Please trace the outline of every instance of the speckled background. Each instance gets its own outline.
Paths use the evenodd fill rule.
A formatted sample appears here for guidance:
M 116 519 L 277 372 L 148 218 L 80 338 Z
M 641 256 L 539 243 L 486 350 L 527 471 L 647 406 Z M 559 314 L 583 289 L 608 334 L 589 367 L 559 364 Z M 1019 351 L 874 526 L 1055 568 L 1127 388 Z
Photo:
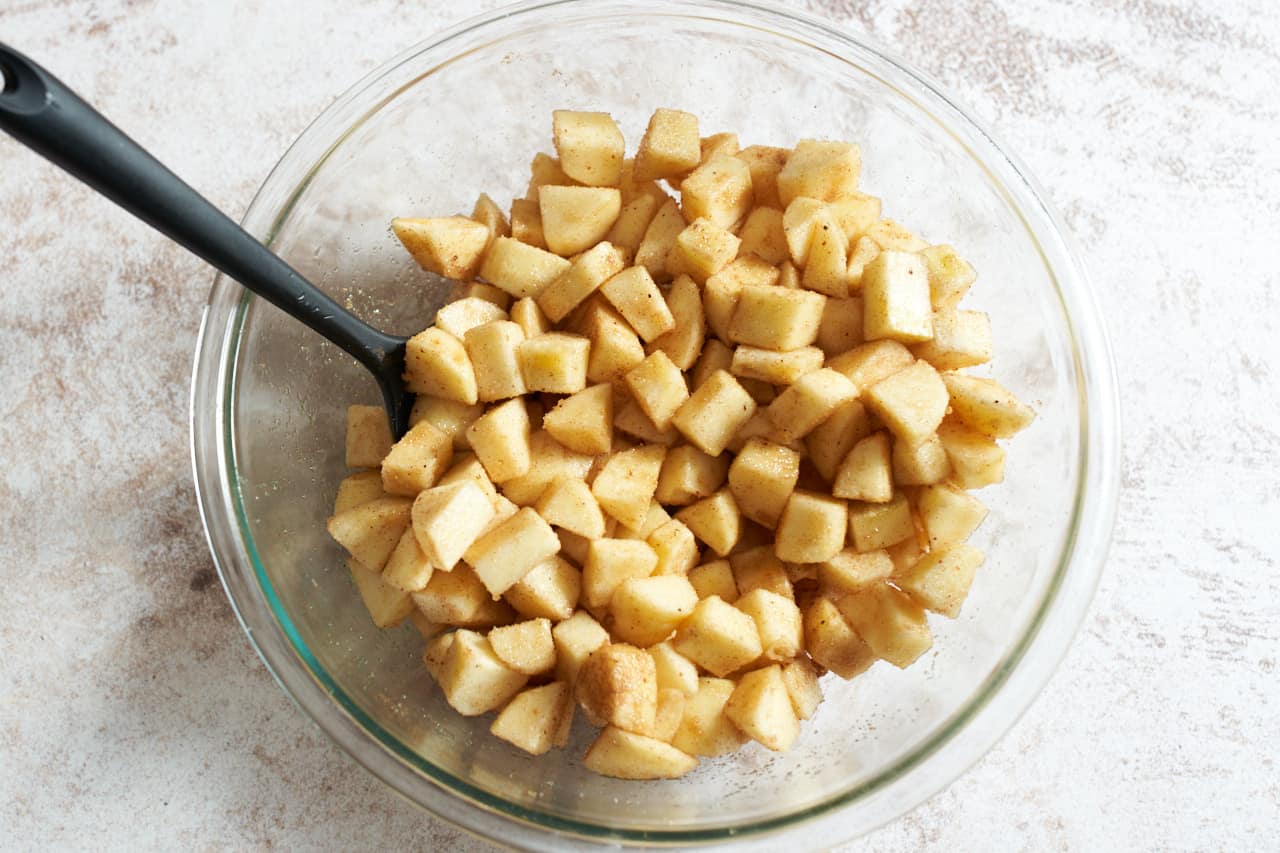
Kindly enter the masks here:
M 959 781 L 904 818 L 847 850 L 1280 850 L 1280 475 L 1280 322 L 1276 229 L 1280 219 L 1280 18 L 1272 0 L 1074 0 L 815 0 L 799 4 L 886 43 L 943 81 L 1027 160 L 1085 248 L 1114 335 L 1126 425 L 1123 495 L 1112 558 L 1079 640 L 1044 694 L 1001 744 Z M 326 741 L 277 689 L 234 621 L 204 546 L 188 467 L 186 401 L 193 343 L 211 275 L 205 267 L 6 139 L 0 141 L 0 539 L 5 565 L 0 621 L 0 848 L 362 848 L 489 849 L 398 800 Z M 222 207 L 237 217 L 284 147 L 335 95 L 390 54 L 493 3 L 312 0 L 3 0 L 0 37 L 39 58 Z

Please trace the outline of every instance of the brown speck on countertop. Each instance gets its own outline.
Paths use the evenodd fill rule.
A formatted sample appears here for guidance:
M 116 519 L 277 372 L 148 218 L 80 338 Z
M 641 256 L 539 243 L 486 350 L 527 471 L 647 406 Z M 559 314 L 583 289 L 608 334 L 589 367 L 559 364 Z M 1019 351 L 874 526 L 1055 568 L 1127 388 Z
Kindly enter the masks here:
M 1026 161 L 1080 243 L 1117 351 L 1125 431 L 1121 508 L 1108 567 L 1077 642 L 1041 697 L 990 754 L 923 806 L 841 851 L 1125 850 L 1280 850 L 1280 678 L 1280 391 L 1280 268 L 1273 262 L 1280 197 L 1280 15 L 1270 0 L 782 0 L 874 38 L 941 81 Z M 250 647 L 221 591 L 198 520 L 187 452 L 187 398 L 195 335 L 212 276 L 206 267 L 3 136 L 0 140 L 0 528 L 7 580 L 0 611 L 0 838 L 38 850 L 94 846 L 117 849 L 425 849 L 472 853 L 492 849 L 401 801 L 339 751 L 283 696 Z M 388 56 L 499 1 L 321 0 L 15 0 L 0 5 L 3 39 L 35 57 L 237 219 L 287 144 L 340 92 Z

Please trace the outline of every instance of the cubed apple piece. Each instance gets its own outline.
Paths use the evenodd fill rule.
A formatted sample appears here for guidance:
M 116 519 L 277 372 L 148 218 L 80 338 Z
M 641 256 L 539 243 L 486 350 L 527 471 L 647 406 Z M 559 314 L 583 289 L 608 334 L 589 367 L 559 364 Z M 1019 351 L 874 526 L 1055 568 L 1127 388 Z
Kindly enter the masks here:
M 948 245 L 934 245 L 919 251 L 927 266 L 931 304 L 937 311 L 953 310 L 976 280 L 976 273 L 973 267 L 958 255 L 953 247 Z
M 702 138 L 700 145 L 701 154 L 700 163 L 704 163 L 714 156 L 736 156 L 740 150 L 740 145 L 737 135 L 731 132 L 721 132 Z
M 740 243 L 738 251 L 739 257 L 755 257 L 768 264 L 777 265 L 789 260 L 789 251 L 783 224 L 784 216 L 782 211 L 769 207 L 756 207 L 751 211 L 738 233 Z
M 477 326 L 496 321 L 509 319 L 507 312 L 489 301 L 475 297 L 469 297 L 456 300 L 446 304 L 437 311 L 435 322 L 436 327 L 441 329 L 459 339 L 463 339 L 467 331 Z
M 881 219 L 882 204 L 879 198 L 856 191 L 848 196 L 828 202 L 828 209 L 850 243 L 854 242 Z
M 430 327 L 410 338 L 406 344 L 404 378 L 407 390 L 417 394 L 427 394 L 471 405 L 478 401 L 478 390 L 473 367 L 462 342 L 440 329 Z
M 847 246 L 847 238 L 828 208 L 824 209 L 814 219 L 811 242 L 800 285 L 808 290 L 819 292 L 831 297 L 843 298 L 849 296 Z
M 623 406 L 616 412 L 613 425 L 617 432 L 646 444 L 670 446 L 676 443 L 680 437 L 678 432 L 669 424 L 664 428 L 659 428 L 644 411 L 636 400 L 628 398 Z
M 537 152 L 530 162 L 530 180 L 527 186 L 525 198 L 536 202 L 539 196 L 540 188 L 547 185 L 572 185 L 577 183 L 565 173 L 558 158 L 542 152 Z
M 894 573 L 895 567 L 886 550 L 878 550 L 862 553 L 853 548 L 845 548 L 833 557 L 819 565 L 818 577 L 823 589 L 831 592 L 835 598 L 867 588 L 887 579 Z
M 778 524 L 775 551 L 779 559 L 790 562 L 815 563 L 830 559 L 842 549 L 845 543 L 848 512 L 845 501 L 813 492 L 795 491 L 788 500 Z
M 657 428 L 664 429 L 669 425 L 674 414 L 690 396 L 683 373 L 662 350 L 651 353 L 644 361 L 625 373 L 624 380 L 634 399 Z
M 669 257 L 677 238 L 687 225 L 678 203 L 673 199 L 667 199 L 653 216 L 635 253 L 634 260 L 635 265 L 645 268 L 652 278 L 659 281 L 667 281 L 673 277 L 667 266 Z
M 604 514 L 587 484 L 581 479 L 559 479 L 548 486 L 536 503 L 536 510 L 548 523 L 590 539 L 600 538 L 605 535 L 605 521 Z
M 454 632 L 450 631 L 436 636 L 429 641 L 424 648 L 422 657 L 424 666 L 434 682 L 439 682 L 447 659 L 449 650 L 454 640 Z
M 718 272 L 736 257 L 741 241 L 733 233 L 705 218 L 695 220 L 679 233 L 667 262 L 668 271 L 674 275 L 686 274 L 701 285 L 708 277 Z
M 758 380 L 775 385 L 790 385 L 802 376 L 823 367 L 824 355 L 821 349 L 809 346 L 783 352 L 743 345 L 735 348 L 730 370 L 733 374 L 741 378 Z
M 422 490 L 431 488 L 445 471 L 453 459 L 453 441 L 428 421 L 422 421 L 409 430 L 401 439 L 394 444 L 382 463 L 382 487 L 388 494 L 412 497 Z
M 804 655 L 782 665 L 782 675 L 795 715 L 801 720 L 811 719 L 823 698 L 818 673 L 811 660 Z
M 494 652 L 510 669 L 530 676 L 546 673 L 554 668 L 556 657 L 550 622 L 547 618 L 535 618 L 491 629 L 487 636 Z
M 646 649 L 654 661 L 656 677 L 659 690 L 673 689 L 682 693 L 687 697 L 691 697 L 698 692 L 699 682 L 696 665 L 678 652 L 674 648 L 669 642 L 660 642 Z
M 619 248 L 608 242 L 601 242 L 581 254 L 570 267 L 540 291 L 537 296 L 537 305 L 551 322 L 559 323 L 603 284 L 607 280 L 624 268 L 624 254 Z
M 472 281 L 464 284 L 458 294 L 458 298 L 478 298 L 490 302 L 505 311 L 511 307 L 511 296 L 503 290 L 492 285 L 479 281 Z
M 579 253 L 602 242 L 618 218 L 621 208 L 621 198 L 618 189 L 609 187 L 546 186 L 539 190 L 539 206 L 544 238 L 550 251 L 565 257 Z
M 942 379 L 950 396 L 950 405 L 953 412 L 963 423 L 975 430 L 993 438 L 1008 438 L 1025 428 L 1034 420 L 1035 414 L 1032 409 L 1019 401 L 1012 392 L 994 380 L 954 373 L 942 374 Z
M 775 664 L 751 671 L 742 676 L 725 706 L 725 714 L 745 735 L 774 751 L 788 750 L 799 735 L 799 724 L 779 666 Z
M 723 370 L 728 372 L 732 365 L 734 349 L 716 338 L 710 338 L 706 342 L 699 357 L 690 373 L 690 386 L 692 390 L 696 390 L 704 384 L 716 371 Z
M 572 394 L 585 389 L 590 342 L 586 338 L 562 332 L 549 332 L 523 341 L 518 345 L 518 357 L 521 374 L 527 391 L 560 394 Z
M 502 483 L 502 492 L 510 500 L 520 506 L 533 506 L 552 483 L 562 479 L 583 480 L 591 469 L 593 459 L 585 454 L 572 451 L 553 438 L 544 430 L 538 430 L 529 438 L 529 470 Z
M 603 509 L 626 527 L 638 528 L 644 520 L 655 492 L 666 449 L 658 445 L 644 445 L 633 449 L 614 454 L 597 474 L 592 485 L 592 492 Z
M 739 598 L 734 606 L 754 619 L 761 640 L 763 661 L 786 662 L 796 657 L 803 649 L 802 614 L 793 600 L 765 589 L 755 589 Z
M 455 450 L 465 450 L 470 448 L 465 435 L 466 430 L 485 410 L 482 404 L 469 404 L 420 393 L 415 399 L 410 415 L 409 423 L 411 427 L 422 421 L 428 421 L 443 433 L 449 437 Z
M 348 570 L 366 608 L 375 626 L 379 628 L 388 628 L 398 624 L 413 611 L 413 602 L 410 594 L 399 587 L 386 581 L 378 571 L 371 571 L 355 559 L 348 559 Z
M 532 755 L 542 755 L 551 749 L 564 718 L 572 713 L 572 692 L 565 682 L 557 681 L 524 690 L 510 700 L 496 717 L 490 728 L 491 734 Z
M 824 201 L 833 201 L 856 194 L 861 171 L 860 149 L 857 145 L 844 142 L 806 139 L 800 141 L 791 152 L 776 178 L 779 198 L 784 205 L 801 196 L 809 197 Z
M 553 114 L 553 140 L 562 168 L 567 176 L 587 186 L 600 187 L 618 187 L 621 176 L 625 145 L 623 135 L 609 113 L 562 110 L 555 110 Z
M 528 199 L 514 199 L 511 204 L 510 213 L 511 230 L 509 236 L 515 240 L 538 249 L 545 250 L 546 246 L 542 225 L 540 209 L 537 201 Z
M 783 205 L 778 193 L 777 180 L 778 175 L 785 165 L 790 154 L 790 149 L 770 146 L 754 145 L 739 150 L 736 156 L 747 164 L 751 176 L 753 192 L 753 201 L 756 209 L 767 208 L 781 209 Z
M 657 565 L 657 554 L 649 544 L 641 540 L 602 538 L 590 541 L 582 573 L 582 601 L 587 607 L 600 608 L 607 607 L 619 586 L 627 579 L 649 577 Z
M 657 701 L 656 671 L 653 660 L 645 651 L 625 643 L 606 643 L 591 653 L 580 667 L 575 684 L 575 697 L 591 722 L 596 725 L 609 725 L 640 734 L 652 732 Z
M 697 564 L 700 554 L 696 539 L 691 530 L 679 519 L 669 519 L 649 533 L 646 540 L 658 555 L 658 563 L 654 571 L 654 575 L 685 575 Z
M 775 554 L 771 544 L 762 544 L 733 553 L 730 558 L 736 588 L 741 596 L 745 597 L 757 589 L 763 589 L 787 598 L 792 598 L 794 591 L 784 564 Z
M 454 626 L 473 626 L 487 603 L 491 603 L 492 599 L 482 583 L 468 566 L 462 565 L 449 572 L 434 571 L 425 587 L 412 594 L 413 603 L 426 618 L 435 623 Z
M 960 488 L 975 489 L 1002 482 L 1005 456 L 1004 450 L 991 438 L 960 423 L 946 420 L 938 427 L 937 434 L 950 462 L 952 479 Z
M 517 324 L 509 321 L 496 321 L 470 329 L 466 334 L 464 342 L 476 376 L 479 400 L 485 402 L 496 401 L 527 394 L 518 354 L 519 347 L 525 340 L 524 330 Z
M 804 630 L 806 650 L 814 662 L 845 679 L 850 679 L 862 673 L 875 662 L 876 656 L 855 630 L 851 627 L 835 604 L 827 598 L 819 597 L 804 613 Z
M 917 360 L 914 364 L 872 385 L 863 396 L 865 404 L 893 433 L 895 437 L 912 445 L 918 445 L 934 434 L 946 413 L 949 401 L 948 389 L 939 373 L 928 362 Z
M 389 584 L 406 592 L 414 592 L 425 587 L 435 569 L 417 541 L 412 528 L 406 528 L 390 557 L 387 558 L 387 565 L 383 566 L 383 579 Z
M 531 618 L 547 618 L 558 623 L 572 616 L 578 602 L 581 583 L 581 572 L 561 556 L 554 556 L 537 565 L 504 593 L 504 597 L 519 614 Z
M 459 629 L 454 633 L 439 680 L 447 702 L 463 716 L 476 716 L 501 707 L 525 685 L 528 677 L 507 667 L 494 653 L 486 637 L 471 630 Z
M 613 634 L 624 642 L 640 647 L 647 647 L 665 641 L 683 620 L 691 614 L 699 599 L 690 582 L 682 575 L 657 575 L 648 577 L 626 579 L 618 586 L 609 602 Z
M 867 340 L 890 339 L 905 343 L 912 343 L 929 340 L 933 337 L 932 310 L 929 299 L 928 274 L 924 259 L 915 253 L 885 250 L 865 266 L 862 276 L 861 287 L 864 309 L 863 331 Z
M 989 318 L 985 313 L 970 311 L 942 311 L 934 314 L 932 322 L 934 335 L 933 339 L 912 346 L 912 353 L 931 364 L 940 371 L 955 370 L 979 365 L 989 361 L 992 354 L 992 336 Z
M 555 677 L 572 685 L 576 681 L 578 673 L 583 663 L 599 648 L 609 643 L 609 633 L 589 614 L 584 610 L 577 610 L 572 616 L 554 625 L 552 633 L 556 648 L 557 660 Z
M 716 596 L 731 604 L 735 602 L 739 596 L 731 565 L 728 560 L 721 559 L 702 564 L 690 570 L 688 577 L 700 599 Z
M 682 176 L 699 165 L 701 157 L 701 146 L 697 117 L 690 113 L 671 109 L 659 108 L 653 113 L 638 148 L 632 173 L 636 180 L 674 179 Z
M 753 438 L 745 444 L 730 466 L 728 476 L 729 488 L 742 514 L 749 519 L 771 529 L 776 526 L 789 497 L 794 490 L 799 477 L 800 457 L 794 450 L 759 438 Z
M 544 416 L 543 427 L 556 441 L 573 451 L 585 454 L 600 454 L 609 452 L 612 440 L 613 410 L 613 388 L 607 382 L 589 387 L 561 400 Z
M 616 274 L 601 286 L 601 293 L 621 314 L 634 331 L 646 341 L 653 341 L 675 328 L 675 320 L 666 302 L 650 274 L 643 266 L 633 266 Z
M 865 235 L 873 240 L 886 251 L 893 251 L 916 254 L 921 252 L 929 246 L 928 242 L 912 232 L 901 224 L 891 219 L 883 218 L 866 229 Z
M 697 767 L 697 759 L 660 740 L 609 726 L 602 731 L 583 758 L 583 766 L 596 773 L 614 778 L 634 780 L 674 779 L 685 775 Z
M 861 402 L 855 399 L 847 401 L 836 408 L 829 417 L 811 431 L 804 441 L 810 462 L 819 475 L 829 483 L 834 481 L 840 465 L 856 444 L 872 432 L 871 422 Z
M 713 457 L 687 444 L 672 448 L 666 453 L 654 497 L 665 506 L 686 506 L 717 491 L 725 481 L 730 462 L 723 456 Z
M 516 301 L 511 307 L 509 319 L 518 325 L 524 333 L 527 339 L 552 331 L 552 325 L 535 300 L 529 297 L 525 297 Z
M 977 569 L 985 559 L 985 554 L 980 550 L 964 543 L 958 543 L 929 552 L 904 573 L 895 576 L 894 582 L 914 600 L 926 609 L 951 618 L 957 617 L 967 596 Z
M 900 668 L 906 668 L 931 647 L 932 639 L 924 610 L 905 593 L 885 583 L 881 583 L 841 598 L 836 605 L 845 619 L 878 658 L 883 659 Z
M 850 451 L 839 467 L 833 485 L 832 492 L 835 497 L 876 503 L 885 503 L 892 499 L 894 486 L 890 439 L 887 432 L 879 431 L 859 441 Z
M 489 232 L 489 239 L 486 243 L 486 248 L 497 236 L 510 236 L 510 226 L 508 220 L 495 200 L 486 193 L 480 193 L 470 216 L 472 220 L 485 226 Z
M 682 212 L 688 223 L 704 218 L 724 229 L 730 229 L 748 214 L 752 205 L 752 188 L 750 171 L 746 163 L 732 156 L 718 155 L 712 157 L 689 174 L 680 184 Z
M 478 418 L 466 431 L 468 441 L 492 482 L 500 483 L 528 472 L 532 462 L 530 446 L 530 427 L 527 410 L 522 400 L 514 399 L 497 405 Z
M 825 302 L 825 296 L 810 291 L 752 285 L 743 287 L 738 297 L 727 334 L 733 342 L 779 351 L 792 350 L 812 344 L 816 340 Z
M 785 441 L 800 440 L 834 413 L 839 407 L 858 396 L 856 387 L 842 374 L 830 368 L 823 368 L 803 376 L 779 395 L 769 406 L 767 412 L 771 421 Z
M 387 411 L 381 406 L 352 405 L 348 407 L 345 440 L 345 460 L 348 467 L 357 468 L 364 467 L 377 468 L 392 447 L 392 438 Z
M 414 501 L 411 515 L 413 532 L 419 546 L 433 566 L 447 571 L 453 568 L 489 525 L 494 515 L 493 502 L 475 483 L 468 481 L 432 488 L 421 492 Z
M 651 342 L 648 347 L 649 352 L 663 351 L 680 370 L 689 370 L 697 360 L 702 350 L 706 336 L 706 322 L 701 293 L 696 283 L 686 275 L 680 275 L 672 284 L 666 296 L 668 308 L 675 322 L 674 327 Z
M 659 209 L 668 199 L 660 190 L 656 193 L 641 193 L 627 201 L 624 192 L 623 206 L 617 219 L 604 239 L 613 245 L 628 259 L 634 259 L 648 229 Z
M 858 551 L 863 553 L 887 548 L 915 535 L 915 528 L 912 519 L 910 505 L 905 495 L 898 493 L 890 502 L 881 504 L 856 503 L 851 506 L 849 512 L 849 533 Z
M 705 543 L 720 556 L 726 556 L 738 542 L 742 525 L 741 514 L 729 489 L 722 489 L 716 493 L 684 508 L 675 517 L 685 524 L 699 540 Z
M 806 197 L 797 197 L 786 206 L 783 217 L 783 229 L 786 241 L 789 261 L 796 267 L 802 267 L 806 265 L 813 238 L 813 233 L 819 217 L 827 210 L 825 204 L 819 200 Z
M 720 370 L 713 374 L 689 397 L 672 418 L 672 423 L 691 444 L 710 456 L 719 456 L 739 429 L 747 422 L 756 409 L 756 403 L 738 381 L 726 371 Z
M 704 309 L 709 329 L 723 342 L 729 343 L 733 317 L 743 288 L 750 286 L 767 287 L 775 286 L 778 280 L 778 269 L 753 256 L 738 258 L 718 273 L 708 278 L 703 291 Z
M 856 295 L 845 298 L 828 298 L 825 304 L 815 344 L 829 358 L 833 358 L 863 343 L 863 307 L 861 298 Z
M 480 276 L 516 298 L 536 297 L 540 291 L 570 268 L 570 262 L 555 254 L 512 238 L 501 237 L 494 240 L 485 256 L 479 272 Z M 544 236 L 546 224 L 543 220 Z
M 673 739 L 683 717 L 685 707 L 687 700 L 686 694 L 677 689 L 659 687 L 656 714 L 651 736 L 658 740 L 668 743 Z
M 465 558 L 493 597 L 499 597 L 537 565 L 555 555 L 560 549 L 560 542 L 552 528 L 531 508 L 526 507 L 479 539 L 467 550 Z
M 672 644 L 676 650 L 710 673 L 721 677 L 735 671 L 759 658 L 763 650 L 758 631 L 752 618 L 719 598 L 713 596 L 700 599 L 693 612 L 679 627 Z
M 334 504 L 333 515 L 338 515 L 347 510 L 376 499 L 389 496 L 382 488 L 381 471 L 375 470 L 358 472 L 343 479 L 339 484 Z
M 862 344 L 829 360 L 826 366 L 846 376 L 861 393 L 883 380 L 913 365 L 917 360 L 907 348 L 897 341 L 879 340 Z
M 687 698 L 683 718 L 671 743 L 688 754 L 708 757 L 713 757 L 733 752 L 749 740 L 725 714 L 725 707 L 736 686 L 733 681 L 722 678 L 703 677 L 698 679 L 697 692 Z
M 951 474 L 951 466 L 944 446 L 936 433 L 930 435 L 918 444 L 913 445 L 900 439 L 894 441 L 892 455 L 893 481 L 900 486 L 919 485 L 930 485 L 943 481 Z
M 847 271 L 847 281 L 851 293 L 860 292 L 863 284 L 863 278 L 866 268 L 882 251 L 882 247 L 869 236 L 861 236 L 851 243 L 849 250 L 849 261 Z
M 945 484 L 922 487 L 916 499 L 916 505 L 928 536 L 930 548 L 934 550 L 963 542 L 973 533 L 986 517 L 987 509 L 976 497 Z
M 484 225 L 462 216 L 407 219 L 397 218 L 392 220 L 392 230 L 417 263 L 426 270 L 451 279 L 468 279 L 474 276 L 490 238 L 489 229 Z

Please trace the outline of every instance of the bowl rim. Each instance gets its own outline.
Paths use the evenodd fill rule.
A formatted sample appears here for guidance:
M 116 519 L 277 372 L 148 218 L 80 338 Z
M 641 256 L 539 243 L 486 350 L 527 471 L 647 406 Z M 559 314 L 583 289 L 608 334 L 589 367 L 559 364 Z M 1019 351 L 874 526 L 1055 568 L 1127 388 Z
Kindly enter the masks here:
M 1057 568 L 1024 635 L 955 714 L 893 766 L 860 784 L 796 812 L 735 826 L 700 829 L 621 829 L 556 816 L 510 803 L 422 759 L 368 717 L 312 656 L 269 583 L 252 538 L 237 481 L 231 405 L 237 380 L 238 344 L 252 296 L 224 276 L 215 277 L 197 336 L 190 401 L 191 455 L 197 500 L 210 551 L 232 608 L 256 652 L 287 696 L 343 750 L 396 792 L 445 821 L 494 842 L 552 849 L 582 849 L 602 841 L 635 845 L 754 843 L 800 827 L 842 841 L 840 814 L 878 795 L 879 812 L 857 831 L 870 831 L 925 801 L 982 757 L 1031 705 L 1067 651 L 1091 601 L 1109 546 L 1119 493 L 1120 406 L 1110 344 L 1085 268 L 1064 226 L 1023 163 L 928 76 L 864 36 L 817 17 L 760 0 L 659 0 L 646 5 L 645 13 L 699 18 L 717 11 L 721 23 L 739 26 L 761 24 L 816 46 L 825 42 L 892 70 L 893 86 L 962 141 L 1021 218 L 1053 279 L 1072 340 L 1080 416 L 1079 485 Z M 307 126 L 268 174 L 245 213 L 243 223 L 269 246 L 314 174 L 350 133 L 398 93 L 399 88 L 378 98 L 351 123 L 343 113 L 380 80 L 418 56 L 494 24 L 569 6 L 600 15 L 637 11 L 624 0 L 530 0 L 471 17 L 404 50 L 359 79 Z M 279 206 L 265 191 L 313 139 L 332 140 L 317 161 L 302 164 L 302 178 Z M 945 772 L 925 761 L 946 751 L 955 757 Z M 218 309 L 228 309 L 225 327 L 213 325 Z M 1040 667 L 1021 666 L 1034 650 Z

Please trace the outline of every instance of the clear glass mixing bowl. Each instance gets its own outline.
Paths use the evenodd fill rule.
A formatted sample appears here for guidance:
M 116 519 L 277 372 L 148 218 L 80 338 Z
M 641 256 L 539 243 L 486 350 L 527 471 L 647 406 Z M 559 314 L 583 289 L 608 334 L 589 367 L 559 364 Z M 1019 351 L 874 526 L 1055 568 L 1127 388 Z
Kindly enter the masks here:
M 246 214 L 244 225 L 315 282 L 376 326 L 403 334 L 424 328 L 450 288 L 419 270 L 388 233 L 393 215 L 436 215 L 469 210 L 480 190 L 502 200 L 523 193 L 530 152 L 550 149 L 550 111 L 567 107 L 610 111 L 634 146 L 655 106 L 697 112 L 705 132 L 735 130 L 745 143 L 790 144 L 802 136 L 861 141 L 865 188 L 886 200 L 887 213 L 935 240 L 956 244 L 981 272 L 969 301 L 991 315 L 997 348 L 993 371 L 1040 413 L 1034 426 L 1009 444 L 1006 482 L 981 494 L 992 510 L 977 539 L 990 554 L 959 620 L 934 619 L 935 649 L 905 672 L 882 663 L 851 683 L 830 678 L 824 703 L 792 751 L 775 755 L 753 745 L 675 782 L 639 783 L 600 778 L 581 768 L 585 725 L 570 749 L 532 759 L 487 734 L 488 718 L 464 719 L 447 707 L 419 664 L 421 641 L 411 626 L 383 633 L 370 625 L 323 525 L 343 470 L 343 413 L 347 403 L 379 401 L 373 382 L 349 357 L 223 277 L 213 285 L 198 347 L 192 397 L 193 466 L 210 545 L 229 596 L 251 640 L 287 693 L 337 743 L 392 788 L 440 817 L 494 840 L 531 848 L 564 850 L 601 841 L 642 845 L 727 843 L 765 849 L 801 827 L 803 846 L 824 846 L 870 830 L 925 800 L 978 759 L 1028 706 L 1065 651 L 1087 607 L 1107 549 L 1117 490 L 1118 407 L 1105 333 L 1080 263 L 1025 169 L 927 79 L 872 45 L 814 19 L 767 6 L 707 0 L 639 3 L 604 1 L 527 4 L 492 13 L 421 43 L 370 74 L 324 112 L 281 159 Z

